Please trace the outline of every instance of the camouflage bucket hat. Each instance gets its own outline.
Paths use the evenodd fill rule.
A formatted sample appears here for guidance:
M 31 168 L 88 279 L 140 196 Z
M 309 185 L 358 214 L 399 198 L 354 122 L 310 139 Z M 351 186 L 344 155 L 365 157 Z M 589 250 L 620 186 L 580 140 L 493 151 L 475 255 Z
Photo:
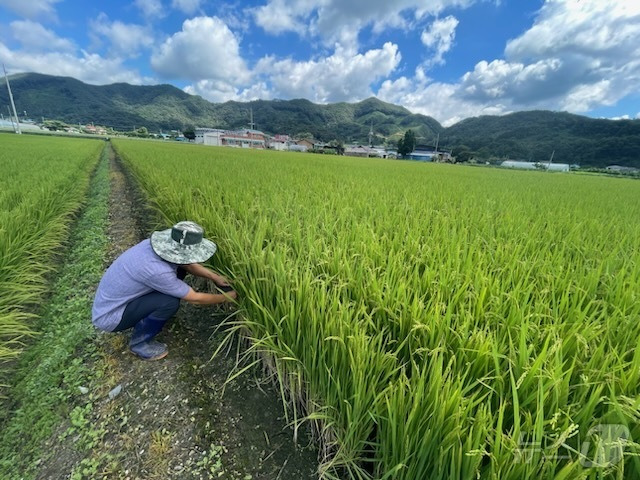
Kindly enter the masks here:
M 194 222 L 188 221 L 181 221 L 169 229 L 155 232 L 151 235 L 151 244 L 155 253 L 163 259 L 174 264 L 183 264 L 200 263 L 205 261 L 211 257 L 217 250 L 216 244 L 211 241 L 204 238 L 204 230 L 201 226 Z

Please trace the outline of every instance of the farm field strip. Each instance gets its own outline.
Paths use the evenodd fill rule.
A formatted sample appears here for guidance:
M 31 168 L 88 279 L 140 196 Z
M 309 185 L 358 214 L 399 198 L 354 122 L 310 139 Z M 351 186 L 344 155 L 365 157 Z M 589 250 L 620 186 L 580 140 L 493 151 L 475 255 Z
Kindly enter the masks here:
M 0 253 L 0 362 L 13 357 L 20 351 L 21 339 L 33 333 L 28 320 L 32 316 L 31 309 L 39 302 L 47 287 L 44 275 L 52 269 L 52 254 L 64 243 L 71 217 L 83 201 L 91 172 L 98 160 L 103 143 L 93 140 L 65 139 L 50 137 L 1 135 L 2 147 L 0 151 Z
M 187 218 L 200 222 L 220 247 L 213 266 L 233 276 L 243 303 L 238 329 L 247 329 L 253 341 L 252 351 L 268 358 L 291 405 L 291 418 L 317 421 L 326 455 L 322 473 L 325 477 L 414 479 L 501 478 L 633 478 L 640 475 L 637 442 L 640 437 L 640 183 L 626 180 L 310 155 L 119 141 L 113 143 L 168 225 Z M 625 445 L 609 448 L 609 457 L 597 457 L 593 446 L 608 439 L 602 425 L 624 430 Z

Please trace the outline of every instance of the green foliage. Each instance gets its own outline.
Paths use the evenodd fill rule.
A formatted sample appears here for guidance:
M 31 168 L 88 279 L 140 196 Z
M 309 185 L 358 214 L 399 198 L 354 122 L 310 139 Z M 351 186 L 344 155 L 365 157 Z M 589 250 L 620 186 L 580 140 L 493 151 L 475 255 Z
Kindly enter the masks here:
M 456 162 L 468 162 L 474 157 L 474 153 L 468 146 L 464 145 L 460 145 L 452 149 L 452 155 L 455 159 Z
M 51 131 L 64 131 L 68 126 L 67 124 L 61 121 L 57 120 L 46 120 L 43 124 L 43 126 L 47 129 Z
M 148 130 L 147 128 L 143 126 L 129 132 L 126 132 L 125 135 L 131 137 L 148 138 L 149 136 Z
M 30 311 L 41 299 L 47 288 L 44 275 L 52 270 L 52 256 L 66 240 L 72 214 L 78 209 L 85 195 L 90 171 L 98 158 L 102 144 L 98 141 L 30 136 L 16 136 L 4 134 L 0 158 L 2 173 L 0 180 L 0 362 L 13 357 L 20 351 L 23 337 L 33 333 L 28 321 L 33 315 Z
M 289 401 L 288 419 L 296 425 L 304 418 L 316 426 L 328 454 L 320 470 L 328 478 L 416 480 L 421 479 L 615 479 L 640 477 L 637 443 L 622 444 L 625 456 L 618 463 L 593 468 L 580 455 L 582 443 L 604 424 L 622 425 L 634 441 L 639 438 L 640 339 L 640 182 L 583 175 L 556 175 L 409 162 L 153 144 L 121 140 L 114 143 L 168 225 L 187 217 L 201 223 L 219 248 L 212 265 L 232 277 L 242 303 L 231 327 L 252 340 L 247 359 L 265 360 L 278 379 L 283 399 Z
M 335 149 L 335 153 L 338 155 L 343 155 L 345 150 L 345 147 L 343 142 L 339 140 L 333 140 L 329 142 L 329 146 L 333 147 Z
M 42 309 L 38 329 L 40 335 L 18 360 L 12 380 L 14 384 L 11 392 L 12 410 L 0 411 L 0 479 L 36 478 L 38 460 L 51 454 L 43 448 L 43 442 L 51 437 L 57 427 L 66 417 L 72 424 L 66 434 L 74 437 L 77 449 L 92 449 L 106 432 L 93 426 L 90 421 L 91 401 L 80 396 L 78 386 L 91 386 L 90 377 L 100 375 L 99 370 L 92 370 L 87 359 L 96 354 L 93 342 L 95 330 L 90 321 L 94 289 L 103 273 L 103 258 L 108 242 L 105 231 L 108 219 L 109 178 L 107 157 L 103 156 L 102 161 L 92 180 L 90 197 L 66 244 L 67 255 L 58 276 L 49 289 L 50 295 Z M 74 157 L 65 148 L 70 144 L 81 152 L 85 141 L 92 146 L 104 146 L 100 142 L 63 139 L 40 139 L 49 141 L 48 146 L 53 159 L 56 151 Z M 93 471 L 86 462 L 81 462 L 80 469 L 87 472 Z M 52 162 L 62 171 L 62 164 Z M 95 478 L 88 474 L 81 478 Z
M 561 112 L 530 111 L 515 113 L 503 116 L 485 116 L 466 119 L 444 130 L 440 138 L 440 145 L 454 147 L 467 146 L 478 157 L 484 159 L 496 157 L 502 160 L 506 158 L 536 162 L 547 162 L 554 150 L 554 162 L 559 163 L 578 164 L 583 167 L 615 165 L 640 167 L 640 120 L 616 120 L 593 119 Z
M 194 140 L 195 138 L 195 127 L 191 126 L 190 126 L 184 130 L 183 129 L 183 133 L 184 137 L 190 140 Z
M 415 133 L 411 130 L 406 130 L 404 137 L 400 140 L 398 142 L 397 150 L 398 154 L 404 156 L 414 151 L 416 144 L 416 138 Z

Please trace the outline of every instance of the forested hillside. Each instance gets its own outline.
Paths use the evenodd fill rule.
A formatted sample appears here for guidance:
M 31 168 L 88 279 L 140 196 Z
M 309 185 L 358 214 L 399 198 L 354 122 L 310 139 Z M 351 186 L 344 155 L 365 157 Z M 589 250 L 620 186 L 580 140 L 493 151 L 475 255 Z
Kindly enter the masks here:
M 426 116 L 413 114 L 406 109 L 371 98 L 355 104 L 344 103 L 320 105 L 302 99 L 294 100 L 253 101 L 248 103 L 232 102 L 213 104 L 198 96 L 190 95 L 172 85 L 136 86 L 122 83 L 100 86 L 86 84 L 72 78 L 29 73 L 10 76 L 17 110 L 39 121 L 42 117 L 60 120 L 72 124 L 91 122 L 124 131 L 144 126 L 150 131 L 181 129 L 192 127 L 241 128 L 249 126 L 252 110 L 255 127 L 271 134 L 297 134 L 308 133 L 321 140 L 327 141 L 338 139 L 345 141 L 366 142 L 372 124 L 380 142 L 411 127 L 423 137 L 431 139 L 443 128 L 435 119 Z M 7 90 L 3 88 L 0 92 L 0 104 L 8 104 Z
M 602 167 L 611 164 L 640 167 L 640 120 L 615 120 L 596 119 L 561 112 L 539 111 L 518 112 L 502 116 L 485 116 L 467 119 L 445 129 L 434 118 L 410 112 L 405 108 L 370 98 L 357 103 L 315 104 L 305 99 L 283 100 L 260 100 L 244 103 L 231 101 L 219 104 L 211 103 L 198 96 L 190 95 L 172 85 L 136 86 L 122 83 L 102 86 L 89 85 L 72 78 L 29 73 L 10 76 L 17 110 L 36 120 L 55 119 L 72 124 L 94 123 L 125 131 L 144 126 L 151 132 L 175 129 L 182 130 L 192 127 L 208 127 L 232 129 L 249 127 L 252 115 L 255 127 L 269 134 L 307 135 L 321 141 L 337 140 L 352 143 L 365 143 L 372 128 L 376 144 L 395 145 L 408 128 L 414 131 L 419 143 L 432 144 L 440 133 L 439 146 L 452 150 L 463 158 L 498 161 L 505 158 L 533 161 L 548 161 L 554 151 L 554 162 Z M 0 104 L 8 104 L 7 89 L 0 89 Z
M 594 119 L 562 112 L 536 111 L 529 111 L 500 116 L 485 116 L 466 119 L 444 130 L 441 136 L 441 144 L 456 146 L 458 151 L 467 149 L 480 158 L 501 157 L 531 161 L 548 161 L 555 150 L 554 161 L 558 162 L 579 164 L 583 166 L 602 166 L 614 164 L 640 167 L 640 120 L 616 120 Z

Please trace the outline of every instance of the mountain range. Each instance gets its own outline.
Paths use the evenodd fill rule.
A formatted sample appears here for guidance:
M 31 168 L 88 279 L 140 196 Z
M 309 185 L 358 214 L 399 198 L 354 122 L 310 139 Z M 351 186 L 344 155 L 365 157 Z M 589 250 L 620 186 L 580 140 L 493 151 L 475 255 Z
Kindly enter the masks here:
M 270 134 L 311 135 L 321 141 L 339 140 L 345 142 L 366 143 L 370 129 L 374 131 L 376 143 L 395 142 L 410 128 L 415 132 L 418 143 L 433 144 L 439 136 L 439 146 L 482 159 L 508 158 L 531 161 L 548 161 L 553 153 L 555 162 L 600 167 L 613 164 L 640 167 L 640 120 L 618 120 L 596 119 L 562 112 L 540 111 L 524 111 L 501 116 L 485 116 L 469 118 L 446 128 L 429 116 L 413 113 L 402 107 L 371 98 L 355 103 L 315 104 L 305 99 L 213 103 L 169 85 L 137 86 L 121 83 L 100 86 L 86 84 L 76 79 L 24 72 L 9 77 L 17 111 L 35 119 L 56 119 L 72 124 L 95 123 L 128 132 L 144 125 L 150 132 L 193 127 L 208 127 L 232 129 L 249 127 L 252 118 L 254 127 Z M 1 88 L 0 101 L 3 111 L 9 103 L 7 89 Z

